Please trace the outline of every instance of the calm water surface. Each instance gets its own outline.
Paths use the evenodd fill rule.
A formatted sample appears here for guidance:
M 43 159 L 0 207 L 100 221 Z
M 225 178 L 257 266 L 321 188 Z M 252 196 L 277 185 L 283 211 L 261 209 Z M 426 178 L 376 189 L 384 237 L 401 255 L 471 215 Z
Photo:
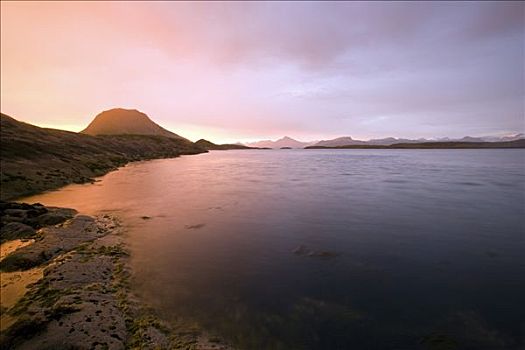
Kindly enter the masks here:
M 243 349 L 523 349 L 525 334 L 525 150 L 274 150 L 269 151 L 220 151 L 174 159 L 135 163 L 107 175 L 93 185 L 76 185 L 27 199 L 48 205 L 69 206 L 89 214 L 112 212 L 120 216 L 128 228 L 137 288 L 166 318 L 185 317 L 219 332 Z

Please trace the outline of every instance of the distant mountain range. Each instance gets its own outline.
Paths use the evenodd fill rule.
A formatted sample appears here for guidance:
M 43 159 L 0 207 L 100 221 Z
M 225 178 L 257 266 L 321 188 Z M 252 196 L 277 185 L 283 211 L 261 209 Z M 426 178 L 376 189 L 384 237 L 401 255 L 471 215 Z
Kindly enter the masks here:
M 186 139 L 176 134 L 165 129 L 154 122 L 145 114 L 135 109 L 130 109 L 117 108 L 105 111 L 97 115 L 91 123 L 81 133 L 94 136 L 103 135 L 120 135 L 124 134 L 145 135 L 151 135 L 162 136 L 170 138 L 186 140 Z
M 282 147 L 289 148 L 302 148 L 313 145 L 317 142 L 316 141 L 312 142 L 303 142 L 299 141 L 285 135 L 284 137 L 275 141 L 269 140 L 265 140 L 256 142 L 246 143 L 247 146 L 261 148 L 284 148 Z
M 246 146 L 241 144 L 216 144 L 207 140 L 203 139 L 201 139 L 197 141 L 196 140 L 195 144 L 205 150 L 232 150 L 253 149 L 258 149 L 260 148 Z
M 416 139 L 408 139 L 391 137 L 379 139 L 373 139 L 366 141 L 353 139 L 353 138 L 349 136 L 334 138 L 336 139 L 308 142 L 304 142 L 298 141 L 286 136 L 276 141 L 267 140 L 249 143 L 247 145 L 255 147 L 281 148 L 285 147 L 296 148 L 303 148 L 311 146 L 316 147 L 332 147 L 355 146 L 388 146 L 396 144 L 414 144 L 448 142 L 470 142 L 474 143 L 487 142 L 504 142 L 513 141 L 525 138 L 523 133 L 501 137 L 495 136 L 473 137 L 468 136 L 458 139 L 447 138 L 429 139 L 422 138 Z
M 374 145 L 389 146 L 395 144 L 426 143 L 424 142 L 501 142 L 512 141 L 525 138 L 524 134 L 520 133 L 515 135 L 499 137 L 494 136 L 476 137 L 472 137 L 468 136 L 458 139 L 447 138 L 431 139 L 420 138 L 418 139 L 408 139 L 391 137 L 379 139 L 372 139 L 367 141 L 355 140 L 350 137 L 342 137 L 330 140 L 319 141 L 313 146 L 336 147 L 351 145 Z
M 491 142 L 476 142 L 454 141 L 428 142 L 404 143 L 397 143 L 389 145 L 359 144 L 339 146 L 310 146 L 305 149 L 488 149 L 501 148 L 499 149 L 508 148 L 525 148 L 525 139 L 523 138 L 511 141 Z

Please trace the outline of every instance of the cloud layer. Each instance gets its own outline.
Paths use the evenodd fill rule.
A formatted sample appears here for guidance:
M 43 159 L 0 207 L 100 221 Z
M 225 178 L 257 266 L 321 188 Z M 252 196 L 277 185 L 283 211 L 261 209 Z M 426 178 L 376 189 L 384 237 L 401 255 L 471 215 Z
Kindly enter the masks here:
M 41 3 L 1 2 L 1 103 L 3 112 L 33 123 L 80 130 L 98 111 L 116 106 L 139 108 L 170 129 L 194 139 L 203 136 L 222 141 L 276 137 L 285 134 L 301 138 L 326 138 L 345 135 L 364 138 L 390 136 L 415 137 L 480 135 L 524 131 L 524 83 L 525 5 L 521 2 L 286 2 L 282 3 L 242 2 L 181 3 L 175 2 Z

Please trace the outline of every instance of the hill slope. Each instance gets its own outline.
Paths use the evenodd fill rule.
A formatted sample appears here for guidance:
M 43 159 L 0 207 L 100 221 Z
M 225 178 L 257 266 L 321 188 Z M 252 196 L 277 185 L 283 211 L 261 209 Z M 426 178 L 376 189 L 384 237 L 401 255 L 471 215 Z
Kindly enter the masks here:
M 247 143 L 247 146 L 253 147 L 264 148 L 279 148 L 283 147 L 298 148 L 303 148 L 312 144 L 312 143 L 298 141 L 292 138 L 286 136 L 282 138 L 275 141 L 270 140 L 256 141 L 258 142 Z
M 0 200 L 19 197 L 59 187 L 69 183 L 80 183 L 90 181 L 92 177 L 99 176 L 117 168 L 131 161 L 148 159 L 176 157 L 180 155 L 201 153 L 206 151 L 186 139 L 160 136 L 156 135 L 109 135 L 93 136 L 53 129 L 42 128 L 20 122 L 6 115 L 0 114 L 0 139 L 1 143 L 0 158 L 0 179 L 1 183 Z
M 236 144 L 216 144 L 204 139 L 201 139 L 197 141 L 196 140 L 195 144 L 200 147 L 206 150 L 226 150 L 247 149 L 258 149 L 254 147 L 249 147 L 244 145 Z
M 119 108 L 115 108 L 98 114 L 90 124 L 81 133 L 94 136 L 101 135 L 133 134 L 136 135 L 155 135 L 178 139 L 185 139 L 178 135 L 163 128 L 154 122 L 145 114 L 136 110 L 132 110 Z
M 318 142 L 314 145 L 312 146 L 330 147 L 334 147 L 350 145 L 357 144 L 363 144 L 366 142 L 357 140 L 351 139 L 353 138 L 349 136 L 347 137 L 339 137 L 334 139 L 328 140 L 322 140 Z

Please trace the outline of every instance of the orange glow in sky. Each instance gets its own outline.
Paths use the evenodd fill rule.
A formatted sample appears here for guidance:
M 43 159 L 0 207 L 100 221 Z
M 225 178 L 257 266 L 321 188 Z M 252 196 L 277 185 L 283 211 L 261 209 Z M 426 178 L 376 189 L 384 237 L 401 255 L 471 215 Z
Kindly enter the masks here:
M 355 138 L 461 136 L 523 132 L 524 56 L 523 3 L 416 3 L 288 2 L 282 3 L 240 2 L 2 2 L 1 7 L 1 111 L 20 120 L 38 125 L 80 131 L 101 111 L 117 107 L 138 109 L 166 128 L 191 139 L 207 138 L 217 142 L 231 142 L 282 137 L 286 135 L 305 140 L 350 136 Z

